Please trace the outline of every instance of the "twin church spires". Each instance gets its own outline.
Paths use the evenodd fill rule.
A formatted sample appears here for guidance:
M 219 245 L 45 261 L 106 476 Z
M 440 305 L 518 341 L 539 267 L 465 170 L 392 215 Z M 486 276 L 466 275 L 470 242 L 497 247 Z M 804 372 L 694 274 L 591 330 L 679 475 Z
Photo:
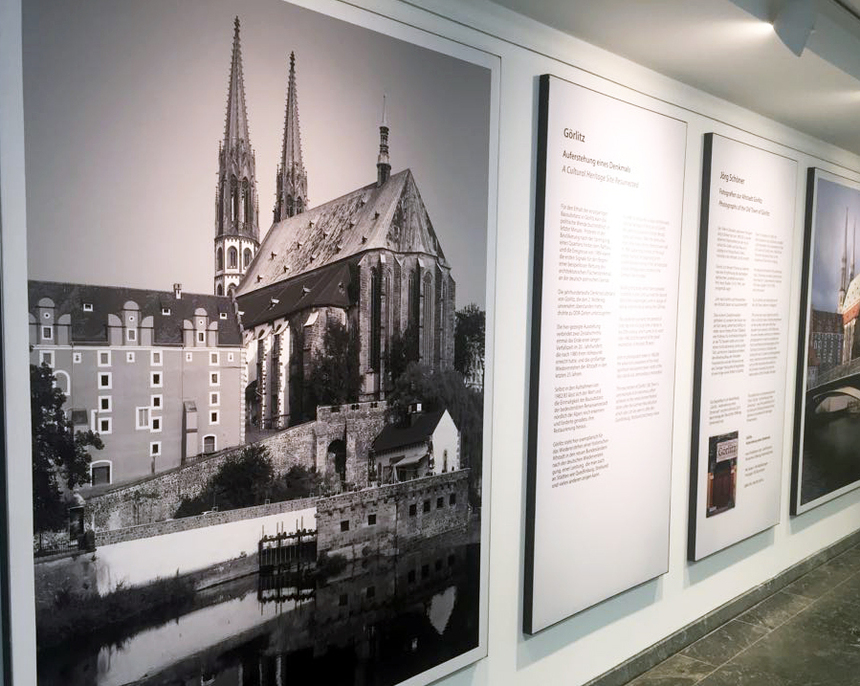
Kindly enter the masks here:
M 219 173 L 216 194 L 215 259 L 215 295 L 232 295 L 247 270 L 260 245 L 258 203 L 254 152 L 251 146 L 245 99 L 240 40 L 240 21 L 235 17 L 224 138 L 219 147 Z M 274 223 L 302 213 L 308 207 L 307 176 L 302 157 L 295 68 L 295 54 L 291 52 L 281 159 L 276 176 L 276 198 L 273 214 Z M 380 129 L 380 148 L 377 166 L 377 185 L 381 186 L 391 176 L 388 154 L 388 127 L 383 100 L 383 114 Z

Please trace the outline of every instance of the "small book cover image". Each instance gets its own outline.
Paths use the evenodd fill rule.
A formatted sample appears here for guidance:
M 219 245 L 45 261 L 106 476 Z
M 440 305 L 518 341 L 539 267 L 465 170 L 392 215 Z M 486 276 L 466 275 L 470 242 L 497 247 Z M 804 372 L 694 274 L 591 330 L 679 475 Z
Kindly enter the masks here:
M 734 508 L 736 499 L 738 448 L 738 431 L 709 437 L 706 517 L 709 517 Z

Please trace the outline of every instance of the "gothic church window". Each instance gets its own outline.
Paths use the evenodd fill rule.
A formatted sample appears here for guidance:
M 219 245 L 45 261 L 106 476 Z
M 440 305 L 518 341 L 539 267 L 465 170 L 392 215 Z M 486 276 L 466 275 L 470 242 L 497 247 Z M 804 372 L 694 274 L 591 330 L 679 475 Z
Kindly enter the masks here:
M 227 254 L 228 264 L 228 268 L 232 269 L 236 269 L 238 266 L 238 252 L 236 248 L 231 246 L 228 250 Z
M 218 284 L 216 288 L 216 293 L 218 296 L 222 296 L 223 294 L 223 288 L 222 284 Z
M 245 178 L 242 183 L 242 188 L 243 218 L 244 223 L 248 226 L 251 222 L 251 206 L 249 186 L 249 181 Z
M 232 203 L 231 212 L 232 220 L 234 224 L 238 222 L 239 212 L 238 182 L 236 176 L 231 176 L 231 205 Z
M 216 252 L 216 269 L 219 271 L 223 271 L 224 265 L 223 248 L 219 247 Z
M 251 250 L 249 248 L 245 248 L 243 252 L 243 269 L 247 269 L 249 267 L 252 256 Z
M 433 344 L 433 306 L 432 281 L 430 273 L 425 275 L 423 282 L 423 319 L 422 323 L 423 327 L 423 345 L 422 356 L 426 364 L 432 360 Z
M 381 298 L 381 282 L 379 270 L 375 268 L 371 270 L 371 281 L 370 324 L 371 328 L 370 339 L 370 368 L 379 372 L 381 359 L 381 311 L 382 307 Z

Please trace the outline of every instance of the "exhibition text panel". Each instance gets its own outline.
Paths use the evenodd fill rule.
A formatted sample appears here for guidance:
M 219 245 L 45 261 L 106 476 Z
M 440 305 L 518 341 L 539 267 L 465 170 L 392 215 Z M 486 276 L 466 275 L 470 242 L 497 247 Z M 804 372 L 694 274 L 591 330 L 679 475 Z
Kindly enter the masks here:
M 697 327 L 696 393 L 694 399 L 693 436 L 694 489 L 691 494 L 690 559 L 699 559 L 778 523 L 779 517 L 792 248 L 797 170 L 793 160 L 710 133 L 705 138 L 702 213 L 702 229 L 699 286 L 700 302 Z
M 535 343 L 533 353 L 530 446 L 530 549 L 534 555 L 528 562 L 526 630 L 535 631 L 667 571 L 674 365 L 686 123 L 550 76 L 541 80 L 540 178 L 537 203 Z

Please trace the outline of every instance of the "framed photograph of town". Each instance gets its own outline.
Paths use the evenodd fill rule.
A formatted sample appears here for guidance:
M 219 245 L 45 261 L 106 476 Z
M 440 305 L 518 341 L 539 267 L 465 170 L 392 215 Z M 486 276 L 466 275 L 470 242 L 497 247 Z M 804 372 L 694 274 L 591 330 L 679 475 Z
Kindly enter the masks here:
M 791 514 L 798 515 L 860 486 L 860 329 L 856 326 L 860 303 L 860 273 L 857 268 L 857 224 L 860 217 L 860 183 L 816 168 L 809 168 L 808 177 L 800 330 L 791 491 Z
M 92 0 L 28 0 L 22 5 L 32 479 L 33 550 L 11 550 L 12 565 L 33 565 L 37 684 L 44 686 L 312 683 L 375 686 L 428 684 L 486 655 L 486 641 L 490 377 L 496 168 L 498 57 L 337 0 L 296 4 L 277 0 Z

